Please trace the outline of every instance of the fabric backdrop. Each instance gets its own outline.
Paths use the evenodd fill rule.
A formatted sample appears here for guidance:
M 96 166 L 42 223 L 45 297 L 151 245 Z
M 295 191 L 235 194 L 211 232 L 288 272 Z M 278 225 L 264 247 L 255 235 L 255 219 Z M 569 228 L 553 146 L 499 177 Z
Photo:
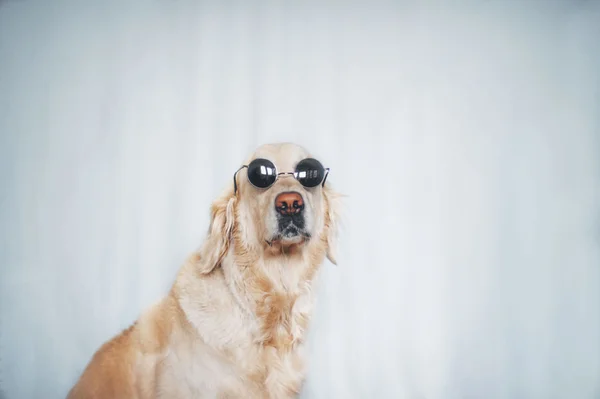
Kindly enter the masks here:
M 307 147 L 332 170 L 328 183 L 347 195 L 338 267 L 324 263 L 318 284 L 319 300 L 310 335 L 310 371 L 303 398 L 512 399 L 596 399 L 600 397 L 600 3 L 591 1 L 336 2 L 64 1 L 0 1 L 0 359 L 0 385 L 6 399 L 63 398 L 99 345 L 135 320 L 142 310 L 166 293 L 185 257 L 199 246 L 207 230 L 209 206 L 250 151 L 264 142 L 294 141 Z

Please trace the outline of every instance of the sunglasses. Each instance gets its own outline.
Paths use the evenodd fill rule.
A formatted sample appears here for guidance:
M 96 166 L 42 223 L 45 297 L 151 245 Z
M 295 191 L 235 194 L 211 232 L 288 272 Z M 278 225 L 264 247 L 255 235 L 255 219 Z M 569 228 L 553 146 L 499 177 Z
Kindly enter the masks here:
M 315 187 L 321 184 L 324 185 L 330 169 L 324 167 L 318 160 L 311 158 L 307 158 L 302 160 L 297 164 L 294 172 L 282 172 L 278 173 L 276 167 L 271 161 L 261 158 L 257 158 L 248 164 L 241 167 L 236 171 L 233 177 L 234 183 L 234 193 L 237 193 L 237 184 L 236 177 L 238 172 L 244 168 L 248 169 L 247 177 L 249 182 L 256 188 L 265 189 L 273 185 L 281 175 L 291 175 L 303 186 L 307 188 Z

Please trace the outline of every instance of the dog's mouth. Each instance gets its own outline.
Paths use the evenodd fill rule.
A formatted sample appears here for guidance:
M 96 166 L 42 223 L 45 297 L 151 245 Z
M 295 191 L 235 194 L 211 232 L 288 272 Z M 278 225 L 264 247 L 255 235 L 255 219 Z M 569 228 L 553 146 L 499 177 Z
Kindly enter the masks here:
M 306 230 L 305 225 L 304 218 L 295 215 L 293 216 L 278 217 L 278 231 L 271 239 L 266 241 L 271 245 L 274 242 L 278 242 L 282 244 L 296 244 L 304 242 L 311 238 L 311 234 Z
M 288 225 L 281 229 L 279 235 L 283 238 L 293 238 L 302 234 L 302 230 L 292 222 L 290 221 Z
M 276 246 L 286 247 L 293 246 L 297 246 L 303 244 L 310 239 L 311 235 L 308 233 L 300 233 L 293 236 L 286 236 L 279 234 L 276 235 L 269 240 L 265 240 L 267 244 L 271 247 Z

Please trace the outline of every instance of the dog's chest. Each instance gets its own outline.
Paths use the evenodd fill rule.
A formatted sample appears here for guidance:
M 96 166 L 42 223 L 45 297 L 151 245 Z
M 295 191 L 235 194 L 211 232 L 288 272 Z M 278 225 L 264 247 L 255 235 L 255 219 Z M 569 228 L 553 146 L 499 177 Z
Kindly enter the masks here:
M 203 343 L 211 349 L 196 347 L 185 348 L 186 353 L 176 356 L 178 362 L 187 364 L 185 375 L 180 375 L 179 381 L 190 388 L 190 394 L 199 394 L 209 387 L 215 388 L 217 393 L 226 393 L 231 397 L 250 397 L 285 398 L 297 396 L 304 378 L 303 344 L 312 307 L 312 297 L 309 283 L 303 284 L 275 284 L 281 280 L 272 277 L 256 280 L 246 277 L 230 285 L 232 296 L 227 296 L 219 302 L 210 300 L 211 305 L 200 309 L 191 301 L 182 305 Z M 232 279 L 239 276 L 231 275 Z
M 304 344 L 306 325 L 310 310 L 309 298 L 304 296 L 293 297 L 273 295 L 270 299 L 266 298 L 262 317 L 239 324 L 225 321 L 226 325 L 236 326 L 236 334 L 219 331 L 219 337 L 228 336 L 230 341 L 226 344 L 215 337 L 210 343 L 221 348 L 214 356 L 206 356 L 211 352 L 204 348 L 191 346 L 177 357 L 179 362 L 185 363 L 185 372 L 179 375 L 179 381 L 187 385 L 187 392 L 192 395 L 206 395 L 209 385 L 215 386 L 217 394 L 234 397 L 263 398 L 279 399 L 297 397 L 304 378 Z M 209 382 L 208 386 L 204 383 L 199 385 L 198 375 L 204 375 Z M 234 317 L 234 312 L 229 315 Z
M 296 295 L 285 293 L 272 292 L 264 295 L 263 301 L 259 302 L 256 310 L 258 318 L 257 340 L 260 344 L 260 355 L 258 359 L 261 381 L 271 398 L 278 398 L 295 397 L 299 392 L 304 376 L 304 341 L 309 317 L 312 305 L 310 296 L 306 293 Z
M 244 318 L 239 310 L 220 313 L 220 329 L 212 329 L 211 334 L 204 334 L 200 343 L 178 348 L 171 359 L 175 362 L 172 366 L 178 370 L 177 375 L 178 386 L 171 387 L 190 395 L 207 395 L 213 387 L 218 392 L 226 392 L 233 397 L 241 397 L 235 392 L 242 392 L 248 397 L 285 398 L 297 396 L 304 378 L 304 341 L 307 324 L 312 305 L 309 295 L 272 294 L 265 296 L 260 312 L 257 307 L 257 318 Z M 249 392 L 256 392 L 255 396 L 247 396 Z M 196 325 L 201 328 L 205 327 L 198 321 Z M 218 350 L 212 352 L 209 347 Z

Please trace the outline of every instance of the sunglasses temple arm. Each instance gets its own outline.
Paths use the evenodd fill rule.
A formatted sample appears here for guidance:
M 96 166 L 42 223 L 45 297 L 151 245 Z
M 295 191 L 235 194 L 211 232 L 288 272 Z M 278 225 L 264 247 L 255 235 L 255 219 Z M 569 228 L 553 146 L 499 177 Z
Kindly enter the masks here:
M 326 172 L 325 176 L 322 183 L 322 187 L 324 187 L 326 181 L 329 174 L 330 168 L 325 168 Z
M 237 173 L 242 169 L 246 167 L 245 165 L 243 166 L 242 166 L 235 172 L 233 176 L 234 190 L 234 195 L 238 194 L 237 193 L 237 181 L 236 176 L 237 178 Z

